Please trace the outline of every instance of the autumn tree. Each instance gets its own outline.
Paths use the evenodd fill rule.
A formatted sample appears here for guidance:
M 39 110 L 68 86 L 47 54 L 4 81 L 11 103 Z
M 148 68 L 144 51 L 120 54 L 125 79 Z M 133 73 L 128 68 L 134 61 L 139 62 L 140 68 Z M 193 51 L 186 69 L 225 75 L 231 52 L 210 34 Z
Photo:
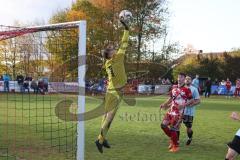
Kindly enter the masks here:
M 53 15 L 50 21 L 52 23 L 64 22 L 68 21 L 87 20 L 87 50 L 88 56 L 93 55 L 101 58 L 101 53 L 104 48 L 109 44 L 113 44 L 117 49 L 122 33 L 122 26 L 119 22 L 118 16 L 121 10 L 126 9 L 130 10 L 133 14 L 134 19 L 131 26 L 131 36 L 128 49 L 126 55 L 126 61 L 131 62 L 137 62 L 138 64 L 136 68 L 137 72 L 139 69 L 139 61 L 145 61 L 143 54 L 147 56 L 148 52 L 144 52 L 144 45 L 146 46 L 150 40 L 164 37 L 166 31 L 168 15 L 167 6 L 166 0 L 155 1 L 153 0 L 142 0 L 138 1 L 132 0 L 78 0 L 72 4 L 71 8 L 60 11 Z M 157 52 L 152 55 L 153 60 L 158 57 Z M 88 65 L 88 70 L 96 65 L 92 63 Z
M 134 36 L 137 42 L 136 49 L 137 56 L 136 58 L 137 62 L 140 62 L 143 54 L 144 54 L 143 50 L 144 44 L 145 44 L 151 39 L 164 38 L 166 31 L 167 26 L 168 14 L 167 1 L 165 0 L 141 0 L 137 1 L 133 0 L 125 0 L 124 3 L 125 8 L 133 12 L 134 18 L 133 24 L 132 26 L 134 29 Z M 138 64 L 137 69 L 138 71 L 139 66 Z

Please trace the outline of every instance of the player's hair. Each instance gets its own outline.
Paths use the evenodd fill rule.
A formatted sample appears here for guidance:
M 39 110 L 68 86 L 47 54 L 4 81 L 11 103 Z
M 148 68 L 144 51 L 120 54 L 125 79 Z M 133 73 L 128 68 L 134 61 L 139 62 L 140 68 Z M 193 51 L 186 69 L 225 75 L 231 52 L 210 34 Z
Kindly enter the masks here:
M 109 59 L 109 53 L 113 51 L 115 49 L 111 48 L 107 48 L 103 51 L 102 55 L 105 59 Z
M 184 77 L 190 77 L 192 80 L 193 78 L 194 77 L 188 74 Z
M 181 72 L 177 75 L 180 75 L 186 77 L 186 74 L 182 72 Z
M 103 49 L 102 55 L 105 59 L 109 59 L 109 53 L 115 50 L 116 49 L 113 43 L 109 43 L 104 50 Z

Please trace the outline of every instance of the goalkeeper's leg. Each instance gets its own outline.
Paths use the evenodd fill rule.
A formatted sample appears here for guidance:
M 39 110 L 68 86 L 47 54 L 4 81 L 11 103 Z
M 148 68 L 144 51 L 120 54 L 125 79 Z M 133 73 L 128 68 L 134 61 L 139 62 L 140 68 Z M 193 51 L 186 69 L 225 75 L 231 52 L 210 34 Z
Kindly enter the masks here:
M 115 116 L 118 109 L 118 106 L 122 98 L 122 94 L 121 92 L 113 91 L 109 91 L 106 93 L 105 100 L 105 110 L 106 114 L 103 117 L 101 127 L 101 131 L 96 142 L 95 142 L 98 148 L 98 149 L 101 153 L 103 152 L 102 147 L 110 148 L 110 146 L 107 141 L 106 138 L 112 122 Z
M 99 142 L 102 144 L 104 141 L 105 139 L 106 141 L 107 134 L 110 128 L 112 122 L 115 116 L 118 109 L 117 106 L 116 108 L 111 111 L 110 111 L 104 115 L 101 126 L 101 131 L 99 136 L 98 137 Z

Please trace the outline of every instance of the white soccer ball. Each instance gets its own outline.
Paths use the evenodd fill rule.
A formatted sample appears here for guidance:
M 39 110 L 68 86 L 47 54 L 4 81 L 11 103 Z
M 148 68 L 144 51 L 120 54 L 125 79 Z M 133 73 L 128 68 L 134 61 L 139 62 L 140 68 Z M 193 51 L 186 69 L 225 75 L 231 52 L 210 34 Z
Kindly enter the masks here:
M 126 10 L 122 10 L 119 15 L 119 19 L 124 21 L 128 23 L 129 23 L 132 18 L 132 13 L 130 11 Z

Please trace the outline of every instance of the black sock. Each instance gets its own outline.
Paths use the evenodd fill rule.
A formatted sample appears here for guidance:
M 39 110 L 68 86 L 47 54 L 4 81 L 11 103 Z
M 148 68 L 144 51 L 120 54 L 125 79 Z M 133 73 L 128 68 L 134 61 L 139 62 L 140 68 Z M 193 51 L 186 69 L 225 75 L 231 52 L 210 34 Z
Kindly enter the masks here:
M 191 139 L 192 139 L 193 131 L 189 131 L 191 132 L 187 132 L 188 138 Z
M 225 158 L 225 160 L 230 160 L 226 158 Z
M 180 137 L 180 131 L 177 131 L 178 140 Z

